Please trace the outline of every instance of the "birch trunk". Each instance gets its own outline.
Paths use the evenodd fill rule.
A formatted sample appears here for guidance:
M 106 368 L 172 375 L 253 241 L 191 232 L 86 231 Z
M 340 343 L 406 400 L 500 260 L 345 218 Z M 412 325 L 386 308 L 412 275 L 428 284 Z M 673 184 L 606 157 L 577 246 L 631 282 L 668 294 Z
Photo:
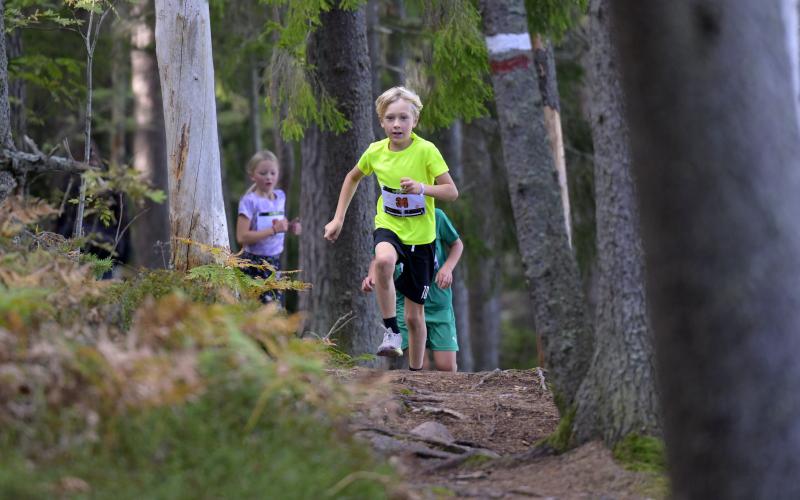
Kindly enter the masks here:
M 482 0 L 480 4 L 492 71 L 492 82 L 496 99 L 502 145 L 524 273 L 530 288 L 537 333 L 541 335 L 546 364 L 553 385 L 562 403 L 571 405 L 590 362 L 592 343 L 577 265 L 569 244 L 558 182 L 544 118 L 543 102 L 538 86 L 523 0 Z
M 800 363 L 796 362 L 800 346 L 800 243 L 797 218 L 800 211 L 800 146 L 794 77 L 795 65 L 787 42 L 796 30 L 785 25 L 784 1 L 712 0 L 696 3 L 644 0 L 616 0 L 611 3 L 623 77 L 646 259 L 647 294 L 654 333 L 673 498 L 800 498 Z
M 156 0 L 156 47 L 161 83 L 166 133 L 170 214 L 171 264 L 174 269 L 185 270 L 211 261 L 211 256 L 196 245 L 187 244 L 184 240 L 229 249 L 229 238 L 221 182 L 220 158 L 217 125 L 209 12 L 208 2 L 204 0 Z

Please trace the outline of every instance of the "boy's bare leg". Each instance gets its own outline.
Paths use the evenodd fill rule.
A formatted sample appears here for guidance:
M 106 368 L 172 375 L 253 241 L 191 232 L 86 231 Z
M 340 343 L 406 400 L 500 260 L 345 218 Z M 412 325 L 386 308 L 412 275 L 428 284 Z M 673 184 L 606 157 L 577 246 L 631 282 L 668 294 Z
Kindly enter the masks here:
M 434 365 L 436 370 L 440 371 L 457 372 L 457 360 L 456 351 L 433 351 Z
M 393 275 L 396 263 L 398 258 L 396 250 L 392 244 L 385 242 L 379 242 L 375 248 L 375 281 L 376 297 L 383 319 L 395 317 L 397 315 L 396 310 L 396 296 Z
M 406 297 L 404 302 L 405 308 L 405 321 L 408 329 L 409 357 L 409 368 L 421 368 L 423 365 L 427 335 L 427 329 L 425 324 L 424 309 L 423 304 L 419 304 L 411 300 Z

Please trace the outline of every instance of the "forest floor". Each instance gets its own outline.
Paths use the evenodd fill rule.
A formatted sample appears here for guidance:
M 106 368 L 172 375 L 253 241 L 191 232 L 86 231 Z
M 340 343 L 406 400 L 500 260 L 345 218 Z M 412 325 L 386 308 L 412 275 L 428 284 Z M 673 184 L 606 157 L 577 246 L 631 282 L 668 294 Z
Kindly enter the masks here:
M 658 498 L 664 495 L 663 479 L 651 473 L 629 471 L 614 461 L 610 451 L 600 443 L 592 442 L 560 455 L 534 452 L 536 442 L 554 432 L 558 422 L 558 412 L 540 374 L 533 370 L 512 370 L 472 373 L 410 372 L 406 370 L 381 371 L 358 368 L 339 372 L 340 376 L 359 388 L 358 404 L 352 421 L 352 432 L 366 440 L 394 466 L 406 482 L 394 496 L 411 499 L 474 498 L 530 499 L 535 498 L 567 499 L 600 498 L 627 499 Z

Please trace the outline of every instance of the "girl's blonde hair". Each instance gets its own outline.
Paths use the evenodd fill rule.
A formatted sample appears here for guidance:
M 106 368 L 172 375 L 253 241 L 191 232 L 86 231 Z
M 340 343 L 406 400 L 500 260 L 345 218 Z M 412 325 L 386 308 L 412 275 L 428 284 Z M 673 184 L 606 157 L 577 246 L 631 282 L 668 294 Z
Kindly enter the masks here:
M 411 90 L 401 86 L 397 86 L 389 89 L 382 93 L 375 101 L 376 111 L 380 120 L 382 120 L 389 105 L 401 99 L 403 99 L 410 103 L 416 121 L 419 121 L 419 116 L 423 106 L 419 96 Z
M 255 171 L 256 167 L 263 161 L 273 161 L 278 167 L 278 173 L 280 174 L 280 166 L 277 156 L 272 152 L 268 150 L 262 150 L 253 155 L 246 165 L 246 170 L 247 174 L 252 175 Z M 256 188 L 256 184 L 252 184 L 245 193 L 250 193 Z M 280 181 L 280 176 L 278 178 Z

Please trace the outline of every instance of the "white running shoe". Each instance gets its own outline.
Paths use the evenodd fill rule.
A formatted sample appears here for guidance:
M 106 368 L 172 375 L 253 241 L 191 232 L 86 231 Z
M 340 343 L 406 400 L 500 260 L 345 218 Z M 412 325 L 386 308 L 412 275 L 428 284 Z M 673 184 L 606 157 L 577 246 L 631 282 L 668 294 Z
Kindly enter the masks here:
M 401 347 L 402 343 L 402 338 L 401 334 L 395 333 L 388 327 L 386 327 L 384 333 L 383 341 L 380 345 L 377 351 L 377 355 L 380 356 L 399 357 L 403 355 L 403 352 Z

